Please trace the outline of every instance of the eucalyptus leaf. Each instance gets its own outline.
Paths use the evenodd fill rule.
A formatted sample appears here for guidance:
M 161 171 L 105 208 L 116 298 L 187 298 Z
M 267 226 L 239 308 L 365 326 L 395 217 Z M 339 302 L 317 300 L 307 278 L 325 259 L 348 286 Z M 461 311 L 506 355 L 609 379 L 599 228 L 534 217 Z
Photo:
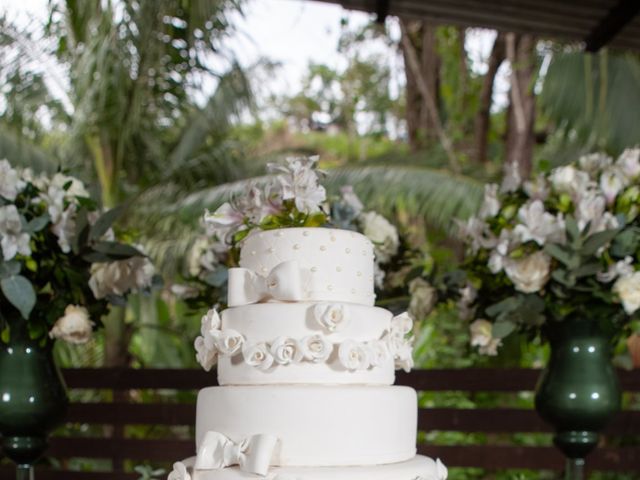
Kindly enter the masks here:
M 86 243 L 86 241 L 89 229 L 88 213 L 86 208 L 81 208 L 78 212 L 76 219 L 76 227 L 75 236 L 73 237 L 72 246 L 74 253 L 78 253 L 80 251 L 80 247 Z
M 640 245 L 640 233 L 638 228 L 627 228 L 621 232 L 615 238 L 612 243 L 610 251 L 611 255 L 617 258 L 622 258 L 634 254 Z
M 507 298 L 488 307 L 487 307 L 485 311 L 487 315 L 494 318 L 513 311 L 517 309 L 521 302 L 521 297 L 517 296 L 513 296 Z
M 109 210 L 99 217 L 95 224 L 91 227 L 89 237 L 89 241 L 96 241 L 100 239 L 109 229 L 117 219 L 121 216 L 125 209 L 125 207 L 121 205 L 116 207 Z
M 576 221 L 574 217 L 569 214 L 566 218 L 565 222 L 568 239 L 570 243 L 574 243 L 575 241 L 580 239 L 580 230 Z
M 602 267 L 600 263 L 596 262 L 587 263 L 572 271 L 572 273 L 576 278 L 580 278 L 588 276 L 595 276 L 598 272 L 602 271 Z
M 549 243 L 544 247 L 544 251 L 551 256 L 566 266 L 571 267 L 575 262 L 571 253 L 566 250 L 563 246 L 553 243 Z
M 576 279 L 571 273 L 566 270 L 562 269 L 556 269 L 551 275 L 554 280 L 559 283 L 565 286 L 570 288 L 574 286 Z
M 49 224 L 51 220 L 50 216 L 47 213 L 38 217 L 34 218 L 25 225 L 23 229 L 26 233 L 30 233 L 30 234 L 38 232 L 45 228 Z
M 21 270 L 21 264 L 16 260 L 9 260 L 11 261 L 1 262 L 0 265 L 0 278 L 5 278 L 13 276 L 19 274 Z
M 594 234 L 588 237 L 585 241 L 581 251 L 581 254 L 585 256 L 590 256 L 595 255 L 598 250 L 614 239 L 619 232 L 619 229 L 612 229 L 608 230 L 605 230 Z
M 36 303 L 36 294 L 30 281 L 26 278 L 20 275 L 14 275 L 0 280 L 0 287 L 5 297 L 15 308 L 19 310 L 24 319 L 29 319 L 28 318 Z
M 516 323 L 509 321 L 498 321 L 493 324 L 492 331 L 492 336 L 495 338 L 501 339 L 506 337 L 516 329 Z

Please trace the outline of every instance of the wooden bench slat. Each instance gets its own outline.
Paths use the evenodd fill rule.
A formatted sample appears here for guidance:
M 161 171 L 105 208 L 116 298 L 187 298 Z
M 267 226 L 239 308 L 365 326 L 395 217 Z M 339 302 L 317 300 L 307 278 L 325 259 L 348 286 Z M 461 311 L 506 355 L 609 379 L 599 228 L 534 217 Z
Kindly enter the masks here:
M 160 403 L 146 404 L 96 402 L 94 403 L 71 403 L 65 422 L 74 423 L 125 425 L 143 425 L 147 424 L 166 425 L 180 425 L 195 426 L 196 404 L 180 404 Z
M 435 458 L 441 458 L 449 468 L 454 467 L 471 467 L 487 469 L 491 471 L 513 469 L 549 470 L 561 471 L 564 467 L 564 459 L 558 450 L 553 447 L 511 446 L 482 445 L 458 446 L 419 445 L 418 449 L 419 453 Z M 640 468 L 640 447 L 601 447 L 588 456 L 586 464 L 589 471 L 630 472 L 637 472 Z
M 473 409 L 439 408 L 419 409 L 418 424 L 419 430 L 426 431 L 448 431 L 488 433 L 508 433 L 535 432 L 552 433 L 553 429 L 544 422 L 534 410 L 507 408 Z M 636 435 L 640 430 L 640 411 L 633 411 L 627 410 L 619 413 L 610 423 L 604 433 L 608 435 Z

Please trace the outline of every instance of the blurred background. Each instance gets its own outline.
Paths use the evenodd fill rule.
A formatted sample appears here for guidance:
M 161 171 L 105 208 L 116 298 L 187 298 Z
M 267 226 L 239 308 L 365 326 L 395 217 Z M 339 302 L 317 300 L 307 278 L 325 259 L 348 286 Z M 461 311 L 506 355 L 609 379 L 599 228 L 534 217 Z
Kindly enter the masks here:
M 380 211 L 399 228 L 406 248 L 416 253 L 418 266 L 427 277 L 436 265 L 445 269 L 459 261 L 463 250 L 456 239 L 454 218 L 465 218 L 479 207 L 484 182 L 499 180 L 505 165 L 516 163 L 524 176 L 572 161 L 582 153 L 599 150 L 615 155 L 640 141 L 640 55 L 604 49 L 595 54 L 584 53 L 582 47 L 526 35 L 389 18 L 380 24 L 374 15 L 344 10 L 341 6 L 303 0 L 0 0 L 0 157 L 41 172 L 64 168 L 89 183 L 106 208 L 124 202 L 129 208 L 118 230 L 139 240 L 164 277 L 164 287 L 151 295 L 137 297 L 107 320 L 105 329 L 89 344 L 74 348 L 57 341 L 56 354 L 63 367 L 129 366 L 139 368 L 196 368 L 193 344 L 203 311 L 224 298 L 225 268 L 215 262 L 199 219 L 206 208 L 213 209 L 265 171 L 265 164 L 292 155 L 319 155 L 328 190 L 336 195 L 342 185 L 351 185 L 368 209 Z M 520 367 L 541 366 L 547 353 L 544 347 L 515 337 L 506 344 L 500 357 L 482 357 L 470 350 L 466 322 L 445 306 L 420 319 L 415 358 L 419 368 L 489 366 Z M 422 406 L 488 407 L 532 406 L 532 394 L 448 393 L 422 393 Z M 390 307 L 408 305 L 413 296 L 399 275 L 388 275 L 378 297 Z M 543 473 L 526 471 L 487 474 L 472 468 L 454 470 L 453 479 L 553 478 Z M 433 432 L 424 435 L 429 443 L 456 444 L 493 442 L 489 435 Z M 549 434 L 517 434 L 507 440 L 522 445 L 549 444 Z M 163 396 L 164 401 L 192 401 L 192 392 L 156 392 L 139 395 Z M 622 343 L 617 350 L 617 365 L 632 368 L 632 353 Z M 132 436 L 163 435 L 171 427 L 139 428 Z M 77 469 L 101 468 L 97 461 L 75 460 Z M 631 479 L 640 476 L 601 473 L 591 478 Z M 137 466 L 142 478 L 156 478 L 152 466 Z M 102 392 L 83 392 L 83 400 L 96 400 Z M 625 400 L 638 409 L 638 398 Z M 425 86 L 434 95 L 424 99 Z M 173 432 L 188 437 L 191 431 Z

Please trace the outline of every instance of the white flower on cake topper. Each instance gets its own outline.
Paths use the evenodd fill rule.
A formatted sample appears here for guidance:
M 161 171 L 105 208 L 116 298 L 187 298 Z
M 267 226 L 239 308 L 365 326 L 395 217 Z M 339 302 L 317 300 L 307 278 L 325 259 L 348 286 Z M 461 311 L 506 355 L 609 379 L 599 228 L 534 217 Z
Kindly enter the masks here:
M 186 466 L 181 462 L 177 462 L 173 464 L 173 470 L 169 474 L 167 480 L 191 480 L 191 476 L 189 474 Z
M 63 316 L 58 319 L 49 333 L 49 338 L 61 339 L 72 344 L 85 344 L 91 337 L 93 329 L 93 323 L 90 319 L 88 310 L 85 307 L 73 305 L 68 305 L 65 309 Z
M 268 164 L 268 169 L 274 173 L 280 173 L 277 178 L 281 188 L 282 198 L 285 200 L 294 200 L 295 206 L 300 212 L 313 213 L 320 210 L 320 206 L 326 199 L 326 190 L 319 182 L 318 174 L 313 168 L 319 157 L 310 157 L 308 158 L 288 158 L 286 166 L 275 164 Z
M 242 334 L 235 330 L 231 329 L 226 329 L 218 332 L 214 335 L 216 340 L 216 346 L 219 353 L 223 355 L 233 356 L 240 351 L 245 340 Z
M 636 271 L 636 272 L 620 277 L 613 285 L 612 291 L 619 296 L 625 311 L 629 315 L 631 315 L 637 311 L 640 307 L 640 271 Z
M 31 255 L 30 240 L 29 234 L 22 231 L 22 220 L 15 205 L 10 205 L 0 207 L 0 243 L 5 262 L 12 259 L 18 254 L 27 256 Z
M 0 196 L 9 201 L 14 201 L 18 194 L 25 186 L 25 182 L 20 178 L 19 174 L 5 158 L 0 161 Z
M 335 332 L 343 330 L 348 325 L 350 320 L 348 308 L 346 305 L 334 303 L 318 303 L 313 308 L 313 317 L 319 325 L 331 332 Z
M 263 342 L 250 345 L 245 344 L 242 351 L 245 362 L 249 365 L 264 371 L 268 370 L 274 364 L 274 358 L 270 351 L 269 347 Z
M 366 344 L 349 339 L 344 341 L 339 348 L 339 359 L 342 366 L 347 369 L 352 371 L 359 370 L 364 370 L 368 369 L 371 363 L 370 356 L 370 350 Z
M 222 205 L 213 213 L 206 209 L 203 221 L 208 234 L 216 237 L 221 241 L 226 241 L 228 236 L 234 233 L 242 227 L 245 217 L 244 212 L 236 209 L 231 203 L 227 202 Z
M 299 363 L 303 358 L 303 353 L 297 341 L 288 337 L 281 336 L 274 340 L 271 345 L 270 351 L 276 363 L 282 365 L 286 365 L 292 363 Z
M 299 345 L 300 351 L 305 359 L 314 363 L 321 363 L 327 361 L 333 350 L 333 344 L 321 334 L 306 336 L 300 341 Z

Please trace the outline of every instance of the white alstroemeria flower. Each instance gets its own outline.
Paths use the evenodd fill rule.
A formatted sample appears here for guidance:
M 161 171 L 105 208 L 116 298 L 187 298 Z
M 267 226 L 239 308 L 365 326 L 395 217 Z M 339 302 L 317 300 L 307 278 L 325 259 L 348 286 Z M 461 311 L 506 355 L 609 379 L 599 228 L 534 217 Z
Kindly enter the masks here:
M 458 226 L 460 235 L 469 243 L 471 250 L 473 254 L 477 253 L 480 248 L 490 249 L 495 247 L 497 243 L 497 239 L 490 230 L 487 224 L 482 220 L 476 217 L 470 217 L 466 222 L 456 221 Z
M 382 340 L 374 340 L 367 343 L 369 350 L 371 366 L 376 367 L 384 366 L 390 358 L 390 354 L 388 346 L 386 342 Z
M 21 217 L 15 205 L 12 204 L 0 207 L 0 243 L 3 255 L 5 261 L 11 260 L 18 254 L 27 256 L 31 255 L 30 240 L 29 234 L 22 231 L 22 222 Z
M 329 357 L 333 350 L 333 345 L 325 336 L 318 334 L 307 336 L 302 339 L 299 344 L 300 351 L 303 356 L 303 358 L 314 363 L 324 363 Z
M 67 200 L 71 200 L 75 197 L 79 197 L 88 198 L 90 195 L 83 182 L 76 178 L 61 173 L 57 173 L 51 178 L 50 185 L 65 192 L 65 197 Z
M 286 166 L 271 164 L 268 165 L 269 170 L 273 172 L 281 172 L 278 178 L 282 191 L 282 198 L 285 200 L 293 199 L 298 210 L 307 213 L 313 213 L 320 210 L 320 206 L 326 199 L 326 191 L 324 187 L 319 184 L 318 174 L 313 167 L 317 161 L 317 157 L 312 157 L 308 158 L 288 158 Z
M 340 188 L 342 202 L 349 206 L 353 211 L 355 216 L 358 216 L 362 212 L 364 208 L 363 204 L 354 191 L 352 185 L 345 185 Z
M 546 284 L 550 276 L 551 259 L 547 254 L 541 251 L 538 251 L 530 255 L 521 259 L 508 259 L 505 266 L 505 272 L 514 285 L 517 290 L 524 293 L 534 293 L 540 291 Z
M 545 210 L 544 205 L 541 200 L 534 200 L 522 205 L 518 211 L 518 219 L 521 223 L 514 228 L 513 232 L 520 242 L 535 241 L 538 245 L 542 246 L 549 241 L 552 242 L 563 243 L 565 239 L 565 225 L 562 216 L 555 216 Z
M 552 185 L 556 192 L 561 193 L 566 193 L 579 198 L 595 184 L 593 183 L 586 172 L 578 170 L 577 168 L 571 165 L 559 167 L 552 171 L 549 178 Z
M 274 364 L 274 358 L 270 351 L 269 347 L 263 342 L 250 345 L 245 344 L 242 351 L 245 362 L 249 365 L 258 368 L 259 370 L 266 371 Z
M 298 342 L 295 339 L 283 336 L 280 336 L 273 341 L 270 348 L 270 351 L 276 363 L 283 365 L 287 365 L 291 363 L 299 363 L 303 358 L 303 353 Z
M 497 349 L 503 342 L 499 339 L 492 336 L 493 325 L 488 321 L 484 319 L 477 319 L 470 325 L 471 345 L 473 347 L 479 347 L 478 352 L 484 355 L 494 356 L 497 355 Z
M 348 370 L 352 371 L 359 370 L 365 370 L 369 368 L 371 364 L 370 355 L 370 350 L 366 344 L 349 339 L 340 344 L 338 354 L 341 365 Z
M 84 344 L 91 338 L 94 324 L 90 320 L 88 311 L 85 307 L 73 305 L 68 305 L 65 309 L 63 316 L 58 319 L 49 333 L 49 337 L 53 339 L 60 339 L 72 344 Z
M 214 348 L 210 348 L 206 343 L 204 337 L 199 336 L 195 339 L 194 346 L 196 353 L 196 358 L 197 362 L 201 365 L 204 370 L 208 372 L 216 365 L 218 358 L 218 351 Z
M 220 206 L 216 211 L 212 213 L 206 209 L 203 221 L 208 235 L 214 236 L 223 241 L 227 240 L 227 237 L 235 233 L 243 226 L 245 218 L 244 212 L 238 210 L 228 202 Z
M 391 323 L 391 330 L 392 334 L 397 334 L 401 336 L 405 336 L 411 332 L 413 328 L 413 319 L 408 312 L 404 312 L 401 314 L 397 315 L 392 318 Z
M 14 201 L 18 194 L 23 190 L 26 185 L 24 181 L 21 178 L 17 170 L 13 169 L 10 163 L 5 158 L 0 161 L 0 196 L 10 201 Z
M 418 319 L 424 319 L 431 313 L 437 301 L 437 293 L 434 287 L 428 282 L 422 278 L 418 277 L 409 282 L 409 293 L 411 297 L 408 310 L 412 317 Z
M 350 320 L 349 309 L 347 305 L 339 303 L 318 303 L 313 307 L 312 314 L 316 322 L 322 327 L 330 332 L 337 332 L 342 330 L 349 324 Z
M 606 199 L 608 205 L 612 205 L 617 196 L 628 183 L 620 170 L 613 168 L 611 168 L 604 171 L 600 177 L 599 185 Z
M 359 219 L 363 229 L 363 234 L 373 242 L 374 246 L 376 260 L 382 264 L 387 263 L 398 251 L 400 243 L 398 232 L 395 226 L 382 216 L 375 212 L 371 211 L 360 215 Z
M 506 193 L 513 192 L 519 189 L 522 182 L 522 178 L 520 173 L 519 166 L 516 162 L 505 162 L 503 170 L 503 180 L 500 187 L 500 193 Z
M 484 190 L 484 199 L 478 214 L 479 218 L 485 220 L 483 219 L 494 217 L 499 213 L 501 204 L 498 195 L 498 184 L 486 184 Z
M 601 272 L 597 274 L 597 280 L 603 283 L 608 283 L 619 277 L 631 275 L 634 271 L 633 264 L 634 260 L 632 256 L 628 256 L 623 260 L 621 260 L 609 266 L 608 270 L 605 272 Z
M 169 473 L 167 480 L 191 480 L 191 476 L 189 474 L 186 466 L 181 462 L 175 462 L 173 466 L 172 472 Z
M 529 180 L 524 183 L 523 188 L 525 192 L 531 199 L 545 201 L 549 195 L 549 186 L 547 180 L 544 175 L 537 175 L 533 180 Z
M 93 263 L 91 267 L 91 276 L 89 281 L 89 285 L 96 299 L 104 298 L 110 295 L 122 296 L 130 292 L 140 291 L 151 287 L 155 272 L 155 268 L 147 257 L 136 256 L 128 259 L 105 263 Z
M 244 336 L 238 331 L 231 329 L 227 329 L 216 332 L 214 335 L 218 352 L 223 355 L 233 356 L 239 353 L 245 341 Z
M 624 309 L 627 314 L 631 315 L 637 311 L 640 307 L 640 271 L 637 271 L 619 278 L 614 284 L 612 289 L 613 293 L 618 295 L 622 303 Z
M 58 243 L 63 253 L 69 253 L 71 250 L 71 244 L 72 238 L 75 234 L 76 226 L 76 221 L 75 219 L 77 211 L 77 206 L 75 203 L 71 203 L 68 207 L 59 217 L 58 221 L 52 225 L 51 230 L 58 239 Z
M 488 262 L 488 267 L 492 273 L 496 274 L 503 270 L 505 262 L 511 246 L 515 246 L 518 243 L 510 230 L 504 229 L 500 233 L 497 244 L 490 254 Z
M 626 178 L 630 180 L 634 179 L 640 175 L 640 147 L 633 148 L 629 148 L 623 151 L 623 152 L 616 161 L 616 166 L 620 168 Z
M 613 159 L 607 155 L 603 153 L 591 153 L 583 156 L 579 158 L 578 163 L 579 167 L 583 170 L 589 173 L 592 177 L 597 178 L 599 172 L 603 171 L 609 167 L 613 164 Z

